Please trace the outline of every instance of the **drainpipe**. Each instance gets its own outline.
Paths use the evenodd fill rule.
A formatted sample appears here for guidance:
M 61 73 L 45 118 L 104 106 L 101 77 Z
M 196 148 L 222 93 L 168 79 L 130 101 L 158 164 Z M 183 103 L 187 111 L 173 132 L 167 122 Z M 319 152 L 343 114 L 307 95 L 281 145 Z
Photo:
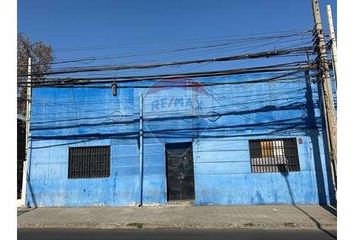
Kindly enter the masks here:
M 139 140 L 140 144 L 139 153 L 140 171 L 140 199 L 139 206 L 140 208 L 143 204 L 143 145 L 144 147 L 143 138 L 143 96 L 141 93 L 140 98 L 140 107 L 139 130 Z

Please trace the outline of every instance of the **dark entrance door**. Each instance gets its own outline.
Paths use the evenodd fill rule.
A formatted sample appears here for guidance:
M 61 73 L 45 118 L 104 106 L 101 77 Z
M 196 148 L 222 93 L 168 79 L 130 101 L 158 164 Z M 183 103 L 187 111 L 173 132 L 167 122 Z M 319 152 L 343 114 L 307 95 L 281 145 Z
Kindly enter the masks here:
M 193 156 L 192 143 L 175 143 L 171 144 L 166 144 L 166 150 L 167 172 L 167 190 L 168 200 L 190 200 L 194 199 L 194 177 L 193 160 Z

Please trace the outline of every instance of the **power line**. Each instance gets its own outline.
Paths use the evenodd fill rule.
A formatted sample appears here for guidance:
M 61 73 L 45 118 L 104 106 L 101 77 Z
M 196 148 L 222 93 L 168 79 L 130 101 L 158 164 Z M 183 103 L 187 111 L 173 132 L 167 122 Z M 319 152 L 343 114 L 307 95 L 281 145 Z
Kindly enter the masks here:
M 105 66 L 101 66 L 81 67 L 66 69 L 59 69 L 47 72 L 48 73 L 32 73 L 31 76 L 55 75 L 60 74 L 75 73 L 86 72 L 109 71 L 122 70 L 141 69 L 145 69 L 162 67 L 171 66 L 177 66 L 184 65 L 205 63 L 212 62 L 217 62 L 232 61 L 244 59 L 251 59 L 278 56 L 293 53 L 305 53 L 313 49 L 312 47 L 299 47 L 301 48 L 280 49 L 278 50 L 266 51 L 255 53 L 249 53 L 238 55 L 222 57 L 195 60 L 179 61 L 166 63 L 150 64 L 127 65 Z M 23 77 L 30 76 L 27 74 L 22 74 L 17 77 Z
M 258 40 L 258 41 L 271 38 L 275 38 L 290 37 L 302 35 L 306 34 L 311 33 L 311 29 L 306 29 L 304 30 L 298 30 L 282 31 L 276 32 L 258 33 L 242 35 L 238 34 L 239 35 L 232 35 L 224 36 L 217 38 L 212 39 L 214 40 L 204 40 L 207 38 L 197 38 L 191 41 L 185 41 L 181 40 L 178 42 L 186 43 L 190 42 L 191 43 L 200 43 L 221 42 L 226 40 L 236 42 L 247 41 Z M 62 48 L 58 48 L 54 49 L 58 52 L 73 51 L 82 51 L 93 50 L 108 49 L 120 47 L 125 47 L 136 46 L 140 44 L 104 44 L 106 45 L 100 45 L 88 46 L 82 47 L 83 46 L 76 47 Z M 157 44 L 160 45 L 164 43 L 174 43 L 177 41 L 158 41 L 160 42 L 146 43 L 142 43 L 141 45 Z M 202 39 L 202 41 L 197 41 L 198 39 Z
M 93 78 L 66 78 L 48 79 L 42 82 L 34 82 L 33 87 L 44 87 L 60 85 L 68 85 L 73 84 L 78 85 L 93 84 L 112 83 L 112 80 L 118 83 L 129 82 L 145 81 L 154 80 L 176 80 L 186 78 L 200 78 L 209 77 L 224 76 L 251 73 L 275 72 L 298 71 L 302 71 L 310 69 L 314 67 L 313 64 L 308 64 L 306 60 L 302 62 L 292 62 L 288 63 L 256 67 L 237 69 L 226 70 L 216 71 L 198 72 L 175 74 L 166 74 L 138 76 L 107 77 Z M 18 83 L 21 85 L 26 85 L 30 83 L 23 81 Z
M 82 58 L 66 60 L 58 61 L 51 63 L 51 65 L 59 64 L 72 63 L 80 63 L 78 62 L 84 63 L 88 61 L 107 60 L 112 59 L 116 59 L 134 57 L 147 56 L 151 55 L 155 55 L 174 52 L 181 52 L 195 50 L 204 50 L 210 48 L 218 48 L 228 46 L 239 45 L 237 46 L 244 45 L 249 45 L 255 42 L 260 41 L 272 40 L 282 38 L 288 38 L 309 33 L 311 31 L 305 31 L 302 33 L 290 34 L 286 35 L 276 36 L 270 36 L 259 38 L 249 38 L 249 40 L 245 39 L 240 40 L 235 42 L 235 39 L 228 40 L 230 42 L 225 42 L 226 40 L 219 40 L 224 42 L 218 44 L 199 46 L 187 47 L 175 49 L 168 49 L 143 53 L 140 52 L 126 55 L 122 55 L 98 56 L 90 56 Z M 27 67 L 27 65 L 18 65 L 18 67 Z M 45 65 L 43 63 L 33 64 L 34 65 Z

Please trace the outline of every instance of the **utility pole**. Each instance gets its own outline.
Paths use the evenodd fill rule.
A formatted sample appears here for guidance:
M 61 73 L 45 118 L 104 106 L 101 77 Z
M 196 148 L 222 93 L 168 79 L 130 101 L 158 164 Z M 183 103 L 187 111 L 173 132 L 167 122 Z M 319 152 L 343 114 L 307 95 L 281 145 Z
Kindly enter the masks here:
M 337 73 L 336 69 L 337 59 L 337 47 L 335 34 L 332 15 L 330 4 L 326 6 L 327 10 L 328 24 L 331 47 L 332 63 L 333 70 L 335 78 L 336 88 L 337 86 Z
M 315 48 L 318 54 L 318 67 L 321 84 L 322 99 L 324 116 L 326 125 L 328 146 L 332 172 L 332 179 L 333 177 L 335 192 L 337 188 L 336 166 L 337 164 L 337 135 L 335 107 L 334 108 L 333 96 L 330 77 L 329 68 L 326 57 L 326 47 L 324 39 L 323 31 L 320 12 L 319 0 L 312 0 L 312 7 L 315 26 L 314 30 L 315 40 Z
M 30 127 L 31 107 L 31 98 L 32 93 L 31 82 L 31 76 L 32 72 L 31 67 L 31 59 L 29 56 L 28 61 L 28 70 L 27 83 L 26 106 L 25 125 L 26 123 L 25 142 L 25 160 L 23 164 L 23 177 L 22 182 L 21 201 L 21 205 L 25 205 L 26 190 L 28 174 L 30 149 L 29 148 L 30 145 L 29 140 Z

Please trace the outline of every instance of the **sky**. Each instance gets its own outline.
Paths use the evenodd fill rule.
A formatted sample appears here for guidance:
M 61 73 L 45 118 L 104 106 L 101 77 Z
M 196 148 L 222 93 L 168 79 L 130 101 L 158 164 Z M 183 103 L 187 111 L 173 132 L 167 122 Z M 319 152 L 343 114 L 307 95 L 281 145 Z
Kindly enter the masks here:
M 229 0 L 181 0 L 177 1 L 155 0 L 129 0 L 124 1 L 118 0 L 18 0 L 18 31 L 25 33 L 34 41 L 44 41 L 53 47 L 56 61 L 89 58 L 111 57 L 111 59 L 89 60 L 73 64 L 56 65 L 55 68 L 74 66 L 84 67 L 94 65 L 145 63 L 162 62 L 224 56 L 255 50 L 265 50 L 260 47 L 253 49 L 253 45 L 244 48 L 235 46 L 203 50 L 161 53 L 161 52 L 218 43 L 230 42 L 234 38 L 257 36 L 261 33 L 277 33 L 287 31 L 302 31 L 313 28 L 311 0 L 286 1 L 282 0 L 249 0 L 245 1 Z M 248 63 L 222 63 L 214 65 L 189 66 L 182 70 L 206 70 L 218 68 L 244 67 Z M 325 8 L 326 4 L 331 4 L 334 17 L 336 21 L 336 0 L 320 0 L 322 20 L 327 29 L 327 21 Z M 276 43 L 265 46 L 273 49 L 283 46 Z M 143 73 L 156 73 L 161 70 L 144 70 Z M 169 69 L 165 71 L 181 71 L 181 69 Z

